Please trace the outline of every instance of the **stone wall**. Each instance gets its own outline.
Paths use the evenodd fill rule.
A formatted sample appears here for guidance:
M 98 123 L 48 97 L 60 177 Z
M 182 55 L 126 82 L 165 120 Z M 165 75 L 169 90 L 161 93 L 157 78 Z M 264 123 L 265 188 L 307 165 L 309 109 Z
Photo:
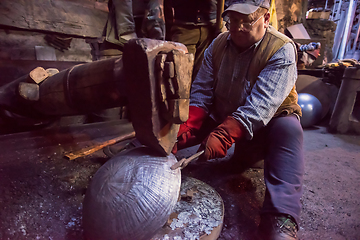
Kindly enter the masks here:
M 277 17 L 278 21 L 278 30 L 283 33 L 286 28 L 295 24 L 301 23 L 304 19 L 306 10 L 305 11 L 303 10 L 307 8 L 307 1 L 303 0 L 275 0 Z
M 325 53 L 324 60 L 326 63 L 331 61 L 333 59 L 332 48 L 334 43 L 334 39 L 336 27 L 336 25 L 333 21 L 322 19 L 306 19 L 305 23 L 304 25 L 309 34 L 312 39 L 319 39 L 324 40 L 325 44 L 324 49 L 325 47 Z

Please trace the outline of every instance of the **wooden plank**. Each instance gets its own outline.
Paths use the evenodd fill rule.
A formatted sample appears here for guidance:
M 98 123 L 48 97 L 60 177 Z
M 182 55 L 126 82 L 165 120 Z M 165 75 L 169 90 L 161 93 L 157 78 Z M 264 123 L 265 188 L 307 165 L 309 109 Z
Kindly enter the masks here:
M 24 29 L 47 31 L 84 37 L 100 37 L 107 19 L 107 12 L 99 9 L 98 4 L 95 7 L 95 2 L 86 1 L 84 0 L 82 5 L 78 0 L 77 2 L 60 0 L 0 0 L 0 24 L 2 25 Z
M 122 135 L 116 137 L 100 143 L 98 143 L 89 147 L 83 148 L 77 151 L 71 152 L 66 154 L 65 157 L 66 157 L 70 160 L 73 160 L 82 157 L 87 156 L 102 149 L 106 147 L 117 143 L 126 140 L 134 140 L 135 138 L 135 131 L 132 131 L 132 132 Z

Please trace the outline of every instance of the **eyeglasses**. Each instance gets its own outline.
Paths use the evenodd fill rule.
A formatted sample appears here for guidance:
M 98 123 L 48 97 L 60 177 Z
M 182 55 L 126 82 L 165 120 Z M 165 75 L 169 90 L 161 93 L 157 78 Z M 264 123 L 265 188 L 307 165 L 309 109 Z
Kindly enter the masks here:
M 260 18 L 264 16 L 265 15 L 261 15 L 260 17 L 250 23 L 244 23 L 239 21 L 241 20 L 234 18 L 230 17 L 226 20 L 226 24 L 225 25 L 228 30 L 230 30 L 230 26 L 232 25 L 236 27 L 237 27 L 238 31 L 242 30 L 243 31 L 249 32 L 251 31 L 253 26 Z

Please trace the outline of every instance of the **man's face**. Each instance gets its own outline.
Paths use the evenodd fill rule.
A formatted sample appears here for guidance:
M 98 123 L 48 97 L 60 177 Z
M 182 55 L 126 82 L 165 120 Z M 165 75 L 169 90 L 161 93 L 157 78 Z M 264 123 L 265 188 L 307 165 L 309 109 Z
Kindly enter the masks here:
M 229 12 L 228 15 L 230 22 L 228 25 L 230 34 L 231 34 L 231 38 L 235 45 L 241 49 L 245 49 L 249 47 L 258 41 L 265 35 L 266 29 L 269 25 L 269 20 L 270 16 L 269 12 L 263 15 L 260 15 L 253 19 L 248 15 L 243 14 L 236 12 Z

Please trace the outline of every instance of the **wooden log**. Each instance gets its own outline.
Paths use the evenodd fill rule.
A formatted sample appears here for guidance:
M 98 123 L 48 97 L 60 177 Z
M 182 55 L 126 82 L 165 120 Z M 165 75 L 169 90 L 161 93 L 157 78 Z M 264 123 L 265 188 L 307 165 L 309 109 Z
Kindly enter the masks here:
M 40 98 L 38 102 L 32 105 L 33 108 L 45 115 L 56 116 L 77 115 L 126 105 L 126 93 L 123 86 L 124 82 L 122 75 L 122 58 L 111 58 L 103 60 L 84 64 L 80 64 L 68 69 L 62 71 L 46 79 L 40 86 Z
M 55 68 L 61 71 L 62 70 L 72 67 L 76 65 L 84 63 L 85 62 L 71 61 L 46 61 L 26 60 L 0 60 L 0 72 L 3 74 L 0 74 L 0 87 L 15 80 L 27 74 L 31 71 L 37 67 L 43 67 L 44 69 Z M 52 75 L 54 74 L 50 74 L 48 71 L 48 74 Z
M 64 70 L 47 78 L 39 84 L 39 98 L 32 94 L 33 97 L 28 97 L 28 85 L 21 88 L 23 95 L 18 95 L 18 87 L 21 82 L 28 82 L 29 74 L 22 77 L 1 87 L 0 88 L 0 106 L 8 110 L 21 115 L 31 117 L 38 117 L 41 115 L 46 117 L 63 116 L 79 115 L 110 108 L 118 107 L 126 105 L 126 93 L 123 86 L 124 80 L 122 77 L 122 60 L 118 58 L 112 58 L 99 61 L 76 65 L 70 68 Z M 44 70 L 47 75 L 49 74 Z

